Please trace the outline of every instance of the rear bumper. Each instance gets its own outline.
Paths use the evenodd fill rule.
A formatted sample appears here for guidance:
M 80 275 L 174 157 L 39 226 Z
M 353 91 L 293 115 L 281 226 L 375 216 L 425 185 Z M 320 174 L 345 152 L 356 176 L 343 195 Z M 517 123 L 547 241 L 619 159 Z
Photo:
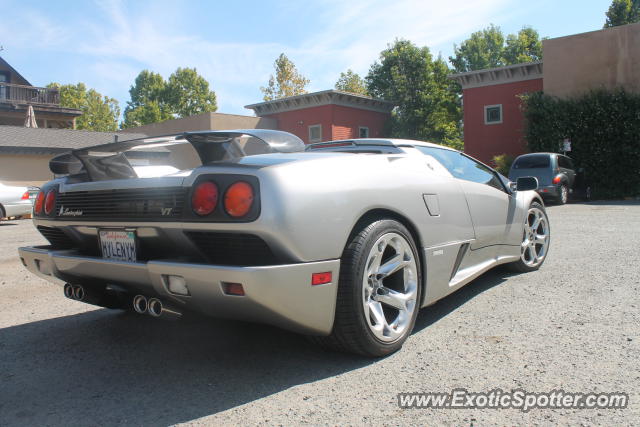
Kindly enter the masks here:
M 297 332 L 319 335 L 329 334 L 333 326 L 340 260 L 332 260 L 283 265 L 252 267 L 234 267 L 183 263 L 167 261 L 123 262 L 78 255 L 74 250 L 54 250 L 44 247 L 24 247 L 19 249 L 20 259 L 31 272 L 48 281 L 62 285 L 66 282 L 76 284 L 106 283 L 116 285 L 131 293 L 158 297 L 184 310 L 191 310 L 215 317 L 232 318 L 270 324 Z M 181 296 L 170 293 L 167 286 L 167 275 L 183 276 L 191 296 Z M 243 284 L 245 296 L 231 296 L 223 293 L 222 282 Z M 316 286 L 311 286 L 311 275 L 319 272 L 331 272 L 334 282 Z

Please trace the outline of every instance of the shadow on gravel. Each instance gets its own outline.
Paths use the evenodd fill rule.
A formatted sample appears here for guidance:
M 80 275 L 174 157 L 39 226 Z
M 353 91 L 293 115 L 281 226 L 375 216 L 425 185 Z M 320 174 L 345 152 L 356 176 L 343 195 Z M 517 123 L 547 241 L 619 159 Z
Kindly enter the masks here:
M 5 226 L 14 226 L 19 225 L 13 222 L 2 222 L 4 221 L 0 222 L 0 227 Z
M 414 333 L 426 328 L 460 307 L 481 293 L 505 282 L 509 277 L 515 275 L 503 266 L 499 266 L 481 276 L 452 294 L 432 305 L 422 309 L 418 315 L 414 329 Z
M 149 317 L 101 309 L 95 311 L 0 329 L 0 425 L 53 425 L 96 424 L 165 425 L 189 421 L 242 405 L 297 385 L 320 380 L 375 363 L 374 359 L 324 352 L 297 335 L 266 326 L 218 320 L 193 316 L 177 322 L 156 320 Z M 417 332 L 436 322 L 480 293 L 502 283 L 508 275 L 499 269 L 486 274 L 459 291 L 421 312 L 416 325 Z
M 176 322 L 169 322 L 138 315 L 100 310 L 0 329 L 0 425 L 165 425 L 184 422 L 239 406 L 297 385 L 328 378 L 375 362 L 371 359 L 323 352 L 298 335 L 265 326 L 192 317 Z

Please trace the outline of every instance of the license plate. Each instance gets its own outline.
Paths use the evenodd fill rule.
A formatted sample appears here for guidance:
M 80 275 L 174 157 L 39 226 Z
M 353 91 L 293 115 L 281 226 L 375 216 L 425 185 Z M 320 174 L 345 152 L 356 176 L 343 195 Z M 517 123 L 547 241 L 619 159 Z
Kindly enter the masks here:
M 99 234 L 100 238 L 100 244 L 103 258 L 123 261 L 134 262 L 137 260 L 136 247 L 136 242 L 135 233 L 131 231 L 100 230 Z

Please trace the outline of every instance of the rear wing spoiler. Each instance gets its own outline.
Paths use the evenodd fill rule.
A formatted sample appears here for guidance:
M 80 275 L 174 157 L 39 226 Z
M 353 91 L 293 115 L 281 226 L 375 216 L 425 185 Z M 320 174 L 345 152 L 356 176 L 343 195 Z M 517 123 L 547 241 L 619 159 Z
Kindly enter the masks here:
M 63 175 L 71 175 L 86 172 L 91 181 L 114 179 L 136 178 L 137 176 L 127 157 L 126 152 L 150 153 L 163 151 L 164 147 L 179 144 L 192 144 L 203 165 L 230 157 L 237 158 L 255 154 L 300 152 L 305 150 L 305 143 L 293 134 L 281 131 L 262 129 L 242 129 L 238 130 L 200 131 L 120 141 L 71 151 L 53 158 L 48 165 L 54 174 Z

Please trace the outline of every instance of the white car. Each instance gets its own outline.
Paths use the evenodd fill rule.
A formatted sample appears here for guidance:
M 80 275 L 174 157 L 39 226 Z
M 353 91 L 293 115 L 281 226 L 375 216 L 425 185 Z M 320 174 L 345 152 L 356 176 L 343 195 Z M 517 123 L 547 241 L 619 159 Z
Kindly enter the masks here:
M 30 196 L 31 193 L 27 187 L 9 186 L 0 183 L 0 218 L 19 217 L 32 213 L 32 200 Z

